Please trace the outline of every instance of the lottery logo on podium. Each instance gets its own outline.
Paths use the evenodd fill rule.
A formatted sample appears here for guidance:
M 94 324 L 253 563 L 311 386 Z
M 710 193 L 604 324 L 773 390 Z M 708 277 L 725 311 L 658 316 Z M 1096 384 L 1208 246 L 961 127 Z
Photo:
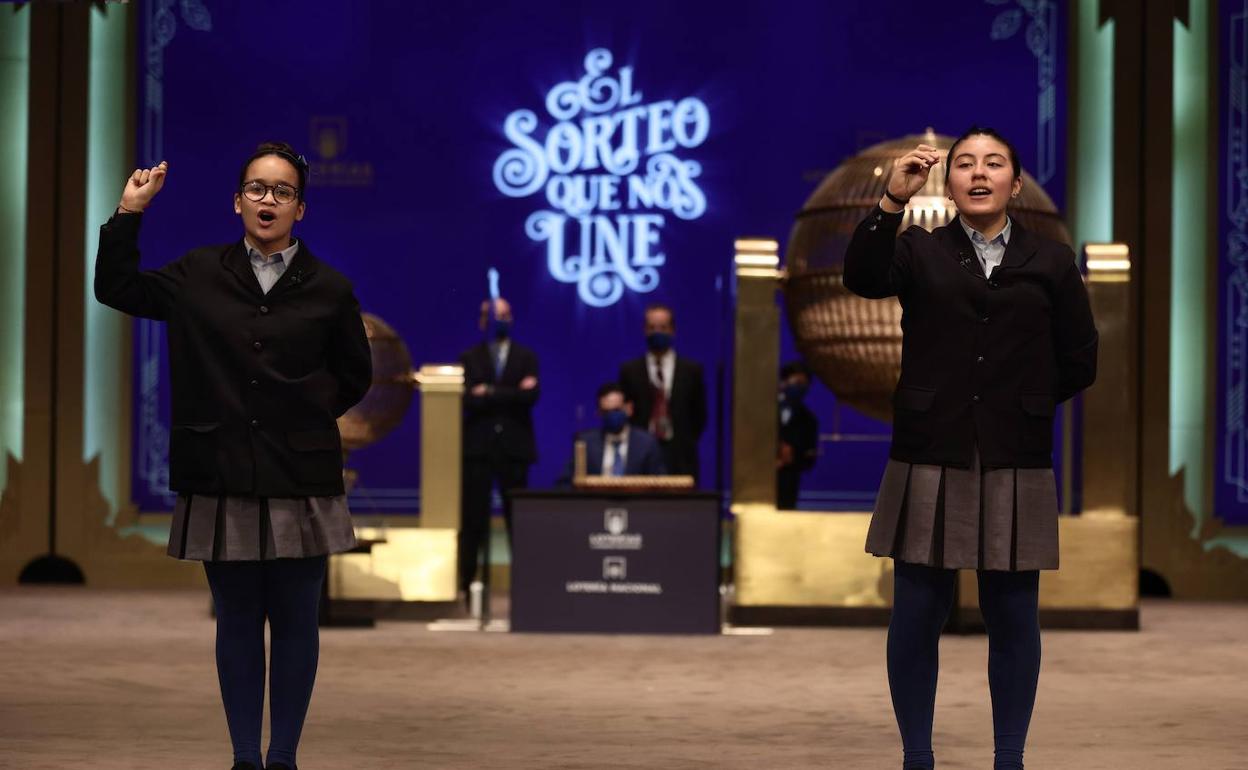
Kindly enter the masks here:
M 604 580 L 625 580 L 627 577 L 627 562 L 626 557 L 620 556 L 609 556 L 603 558 L 603 576 Z

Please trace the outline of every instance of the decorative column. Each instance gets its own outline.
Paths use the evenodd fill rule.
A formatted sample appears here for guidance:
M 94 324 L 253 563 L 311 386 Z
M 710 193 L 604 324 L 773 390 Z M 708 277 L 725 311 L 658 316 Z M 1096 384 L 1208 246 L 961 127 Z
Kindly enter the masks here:
M 732 415 L 732 498 L 734 505 L 765 505 L 774 508 L 776 503 L 776 464 L 778 433 L 776 400 L 779 363 L 779 311 L 775 300 L 781 274 L 778 268 L 778 244 L 774 239 L 737 239 L 735 243 L 736 289 Z

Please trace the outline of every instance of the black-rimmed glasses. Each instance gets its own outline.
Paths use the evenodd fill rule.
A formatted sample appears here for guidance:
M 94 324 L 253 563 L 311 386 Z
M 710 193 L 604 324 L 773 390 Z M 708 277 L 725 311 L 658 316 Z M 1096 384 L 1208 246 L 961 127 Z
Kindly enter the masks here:
M 261 202 L 271 190 L 274 200 L 279 204 L 290 204 L 298 198 L 298 189 L 282 183 L 274 185 L 266 185 L 256 179 L 242 184 L 241 193 L 248 199 L 255 202 Z

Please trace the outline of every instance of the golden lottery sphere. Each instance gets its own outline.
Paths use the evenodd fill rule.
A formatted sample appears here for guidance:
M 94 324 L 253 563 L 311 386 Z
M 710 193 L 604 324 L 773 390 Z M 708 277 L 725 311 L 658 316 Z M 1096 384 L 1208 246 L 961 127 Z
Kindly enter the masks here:
M 412 363 L 410 354 L 404 342 L 390 326 L 377 316 L 365 312 L 361 314 L 371 351 L 373 371 L 373 382 L 364 398 L 337 420 L 344 451 L 349 452 L 371 445 L 393 430 L 402 420 L 408 409 L 413 397 Z

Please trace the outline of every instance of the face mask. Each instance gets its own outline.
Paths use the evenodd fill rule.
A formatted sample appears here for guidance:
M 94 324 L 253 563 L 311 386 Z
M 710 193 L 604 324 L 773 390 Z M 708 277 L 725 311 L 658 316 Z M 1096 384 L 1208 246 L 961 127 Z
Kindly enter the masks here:
M 617 434 L 621 432 L 627 424 L 628 416 L 624 410 L 620 409 L 615 409 L 603 413 L 602 418 L 602 423 L 604 431 L 610 434 Z
M 672 347 L 673 339 L 673 335 L 663 332 L 656 332 L 647 335 L 646 340 L 647 346 L 650 351 L 657 353 L 661 353 L 666 351 Z
M 492 335 L 495 339 L 502 340 L 510 338 L 512 326 L 512 321 L 507 321 L 496 319 L 492 319 L 491 324 Z
M 785 385 L 782 391 L 784 400 L 790 403 L 800 403 L 804 398 L 807 392 L 807 387 L 802 385 L 791 385 Z

